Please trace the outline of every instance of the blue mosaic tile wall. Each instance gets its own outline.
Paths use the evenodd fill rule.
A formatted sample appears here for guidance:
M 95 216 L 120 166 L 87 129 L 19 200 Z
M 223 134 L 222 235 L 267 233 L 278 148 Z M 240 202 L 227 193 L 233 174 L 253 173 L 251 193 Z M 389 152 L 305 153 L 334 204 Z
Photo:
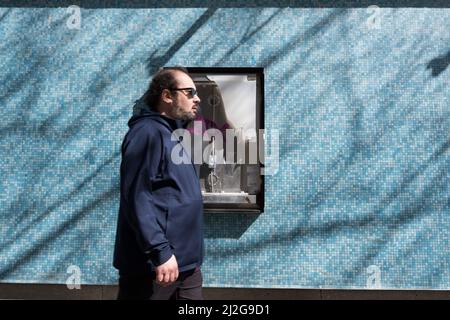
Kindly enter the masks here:
M 133 101 L 141 96 L 149 81 L 149 75 L 161 66 L 179 64 L 192 67 L 263 67 L 265 71 L 265 124 L 267 130 L 280 130 L 280 168 L 276 174 L 265 178 L 265 212 L 260 215 L 228 213 L 206 215 L 206 259 L 203 267 L 205 287 L 450 289 L 450 211 L 450 90 L 450 9 L 434 8 L 218 8 L 81 8 L 81 22 L 65 7 L 0 7 L 0 278 L 0 282 L 66 283 L 73 265 L 79 268 L 82 284 L 112 284 L 117 282 L 117 274 L 111 263 L 118 209 L 120 149 Z

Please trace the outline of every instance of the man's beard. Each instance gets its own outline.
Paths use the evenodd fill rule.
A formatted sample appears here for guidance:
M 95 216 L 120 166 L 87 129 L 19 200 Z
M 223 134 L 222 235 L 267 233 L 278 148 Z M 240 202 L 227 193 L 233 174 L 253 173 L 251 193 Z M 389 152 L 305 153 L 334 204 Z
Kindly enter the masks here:
M 180 107 L 181 106 L 175 105 L 173 109 L 173 114 L 176 119 L 186 121 L 194 120 L 196 117 L 196 116 L 194 113 L 185 111 Z

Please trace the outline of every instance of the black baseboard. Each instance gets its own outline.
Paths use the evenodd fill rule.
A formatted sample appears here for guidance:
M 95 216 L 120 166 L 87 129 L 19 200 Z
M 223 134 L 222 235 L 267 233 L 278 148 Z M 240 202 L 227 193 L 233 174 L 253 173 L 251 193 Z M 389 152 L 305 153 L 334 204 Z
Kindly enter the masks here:
M 343 300 L 429 300 L 450 300 L 450 291 L 440 290 L 356 290 L 320 289 L 269 289 L 241 288 L 210 288 L 206 287 L 203 290 L 205 300 Z M 28 284 L 0 283 L 0 299 L 52 300 L 112 300 L 116 299 L 118 287 L 114 285 L 81 285 L 81 289 L 75 289 L 69 290 L 66 285 L 58 284 Z

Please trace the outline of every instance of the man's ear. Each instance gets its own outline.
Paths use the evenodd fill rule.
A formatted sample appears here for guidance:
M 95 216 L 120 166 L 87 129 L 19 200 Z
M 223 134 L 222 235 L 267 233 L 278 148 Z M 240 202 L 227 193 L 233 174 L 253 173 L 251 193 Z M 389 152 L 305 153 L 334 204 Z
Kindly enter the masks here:
M 168 89 L 164 89 L 161 93 L 161 98 L 163 102 L 164 100 L 164 102 L 169 104 L 173 102 L 173 97 L 171 93 Z

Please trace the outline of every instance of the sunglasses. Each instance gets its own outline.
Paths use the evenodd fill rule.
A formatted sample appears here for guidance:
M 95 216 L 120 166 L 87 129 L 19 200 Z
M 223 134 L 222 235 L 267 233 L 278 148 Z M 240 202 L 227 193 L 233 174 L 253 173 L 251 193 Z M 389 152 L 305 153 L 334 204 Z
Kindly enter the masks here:
M 197 90 L 194 88 L 171 88 L 170 91 L 183 91 L 181 92 L 186 93 L 187 91 L 187 95 L 191 98 L 192 98 L 198 94 Z

